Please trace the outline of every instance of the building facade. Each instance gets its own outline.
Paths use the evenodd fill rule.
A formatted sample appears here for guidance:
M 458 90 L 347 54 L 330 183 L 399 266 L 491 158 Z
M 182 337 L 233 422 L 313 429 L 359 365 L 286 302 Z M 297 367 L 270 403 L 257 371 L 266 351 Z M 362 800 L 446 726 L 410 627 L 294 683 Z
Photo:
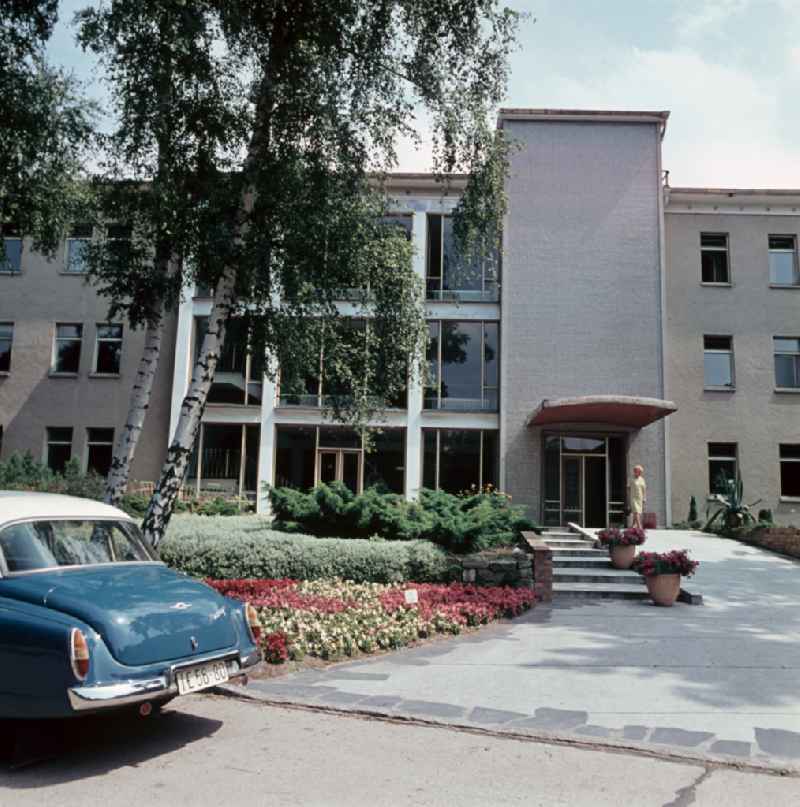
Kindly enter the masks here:
M 406 392 L 374 426 L 373 451 L 364 451 L 361 436 L 321 416 L 334 380 L 326 377 L 324 361 L 296 383 L 270 381 L 231 324 L 186 484 L 196 491 L 248 495 L 265 508 L 264 484 L 306 486 L 339 479 L 356 491 L 377 484 L 413 499 L 422 486 L 457 492 L 490 484 L 503 489 L 542 523 L 599 526 L 624 520 L 632 465 L 643 464 L 648 485 L 648 508 L 661 524 L 685 519 L 692 495 L 701 509 L 725 478 L 741 473 L 748 502 L 758 499 L 782 523 L 800 518 L 800 273 L 796 246 L 800 229 L 800 191 L 730 191 L 672 188 L 662 180 L 661 149 L 668 113 L 503 109 L 498 123 L 518 145 L 511 159 L 502 261 L 468 266 L 456 255 L 450 215 L 458 201 L 459 179 L 446 195 L 429 175 L 395 175 L 388 184 L 393 224 L 403 228 L 414 245 L 414 270 L 425 287 L 428 325 L 427 380 L 411 379 Z M 121 323 L 106 322 L 106 304 L 80 279 L 79 228 L 53 262 L 32 254 L 12 230 L 6 232 L 7 264 L 0 276 L 0 457 L 27 448 L 57 469 L 69 455 L 102 472 L 113 433 L 122 424 L 143 336 Z M 155 480 L 176 422 L 211 299 L 190 289 L 169 326 L 167 342 L 133 475 L 137 480 Z M 342 313 L 356 315 L 357 306 L 342 300 Z

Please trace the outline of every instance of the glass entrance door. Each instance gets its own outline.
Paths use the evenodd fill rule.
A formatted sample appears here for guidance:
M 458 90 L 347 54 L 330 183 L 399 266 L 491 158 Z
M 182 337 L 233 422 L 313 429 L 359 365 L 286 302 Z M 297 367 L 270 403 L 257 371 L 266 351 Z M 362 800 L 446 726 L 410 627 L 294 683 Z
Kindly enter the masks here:
M 360 493 L 362 484 L 362 452 L 358 450 L 334 449 L 323 449 L 318 451 L 317 472 L 317 483 L 323 483 L 328 484 L 335 481 L 343 482 L 353 493 Z
M 564 456 L 562 460 L 562 510 L 564 523 L 574 522 L 583 525 L 584 477 L 583 457 Z

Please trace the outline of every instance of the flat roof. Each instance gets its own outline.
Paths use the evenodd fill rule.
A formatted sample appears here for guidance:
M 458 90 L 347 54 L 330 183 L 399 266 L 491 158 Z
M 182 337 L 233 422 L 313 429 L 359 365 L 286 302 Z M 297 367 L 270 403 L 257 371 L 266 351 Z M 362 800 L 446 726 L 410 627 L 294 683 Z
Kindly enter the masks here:
M 800 196 L 800 189 L 787 189 L 767 188 L 763 189 L 745 188 L 722 188 L 700 187 L 674 187 L 670 186 L 668 189 L 671 194 L 680 194 L 710 196 L 726 196 L 730 197 L 739 196 L 761 196 L 765 195 L 790 197 L 795 196 Z
M 502 128 L 503 122 L 512 120 L 523 121 L 582 121 L 624 123 L 656 123 L 660 125 L 662 137 L 665 131 L 670 112 L 665 110 L 608 110 L 586 109 L 534 108 L 501 108 L 498 113 L 498 127 Z

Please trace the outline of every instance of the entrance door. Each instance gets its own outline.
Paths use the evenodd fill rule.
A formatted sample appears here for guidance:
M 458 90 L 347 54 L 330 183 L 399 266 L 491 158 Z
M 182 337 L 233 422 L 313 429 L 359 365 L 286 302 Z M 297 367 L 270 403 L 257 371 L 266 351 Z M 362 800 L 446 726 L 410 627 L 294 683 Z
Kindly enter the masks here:
M 317 482 L 328 484 L 335 481 L 343 482 L 352 492 L 357 493 L 361 492 L 361 464 L 362 452 L 357 450 L 331 449 L 318 450 Z
M 562 511 L 564 523 L 574 522 L 583 525 L 584 473 L 583 456 L 562 456 Z
M 584 460 L 584 521 L 583 526 L 590 528 L 605 527 L 607 516 L 606 510 L 607 504 L 606 481 L 606 457 L 600 457 L 586 456 Z

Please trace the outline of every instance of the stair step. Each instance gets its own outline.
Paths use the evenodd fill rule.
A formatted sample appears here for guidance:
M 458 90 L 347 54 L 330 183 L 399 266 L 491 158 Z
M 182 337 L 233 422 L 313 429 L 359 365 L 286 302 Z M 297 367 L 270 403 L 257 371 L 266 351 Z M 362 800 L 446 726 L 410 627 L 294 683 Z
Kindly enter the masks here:
M 593 542 L 578 538 L 546 538 L 545 543 L 551 547 L 576 547 L 593 548 Z
M 575 553 L 565 556 L 561 556 L 554 552 L 552 563 L 554 568 L 588 567 L 593 569 L 598 568 L 612 568 L 609 559 L 608 554 L 604 552 L 593 555 Z
M 622 585 L 627 586 L 645 585 L 644 580 L 639 574 L 628 570 L 618 570 L 611 568 L 584 568 L 579 567 L 567 569 L 553 569 L 553 583 L 599 583 L 616 586 Z
M 590 548 L 553 548 L 552 556 L 554 560 L 561 558 L 565 559 L 570 558 L 603 558 L 608 561 L 608 552 L 604 550 L 597 550 Z
M 645 586 L 621 585 L 615 585 L 604 583 L 553 583 L 553 594 L 559 598 L 604 599 L 645 599 L 650 596 Z

